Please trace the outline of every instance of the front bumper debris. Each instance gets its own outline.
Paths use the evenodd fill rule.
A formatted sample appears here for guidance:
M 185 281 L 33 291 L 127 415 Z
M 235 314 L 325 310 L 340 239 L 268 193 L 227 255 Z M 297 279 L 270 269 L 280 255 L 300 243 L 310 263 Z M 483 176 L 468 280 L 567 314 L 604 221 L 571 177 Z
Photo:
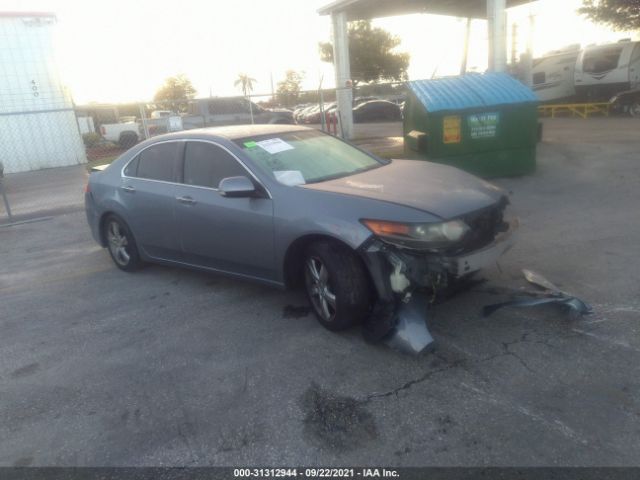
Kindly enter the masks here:
M 397 320 L 393 332 L 385 341 L 387 345 L 401 351 L 415 354 L 419 354 L 433 344 L 434 340 L 429 331 L 426 323 L 429 305 L 429 300 L 425 291 L 416 291 L 411 296 L 408 301 L 401 303 L 397 311 Z
M 433 344 L 433 338 L 428 330 L 427 321 L 430 304 L 437 291 L 444 289 L 449 283 L 468 276 L 476 271 L 493 264 L 512 247 L 514 241 L 513 234 L 518 226 L 517 220 L 509 222 L 508 230 L 497 235 L 491 244 L 475 251 L 453 256 L 442 254 L 417 252 L 403 249 L 384 243 L 377 239 L 372 239 L 361 251 L 363 259 L 368 268 L 378 296 L 378 301 L 363 327 L 363 334 L 369 342 L 383 342 L 406 353 L 419 354 Z
M 528 307 L 546 304 L 557 304 L 580 315 L 587 315 L 593 313 L 592 307 L 587 303 L 581 299 L 560 289 L 541 275 L 530 270 L 524 269 L 522 271 L 527 281 L 540 289 L 536 291 L 519 290 L 514 292 L 515 297 L 511 300 L 486 306 L 483 307 L 483 316 L 487 317 L 499 309 L 506 307 Z

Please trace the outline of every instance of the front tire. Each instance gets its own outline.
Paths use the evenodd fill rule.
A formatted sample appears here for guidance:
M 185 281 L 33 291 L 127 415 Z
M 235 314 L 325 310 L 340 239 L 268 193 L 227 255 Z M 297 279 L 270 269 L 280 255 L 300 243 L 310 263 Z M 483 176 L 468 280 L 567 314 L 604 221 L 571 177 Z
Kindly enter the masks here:
M 105 219 L 104 226 L 104 235 L 110 255 L 113 261 L 118 268 L 124 271 L 131 272 L 140 268 L 142 264 L 134 237 L 126 223 L 120 218 L 114 215 L 110 215 Z
M 306 292 L 312 307 L 320 323 L 329 330 L 334 331 L 344 330 L 364 320 L 369 313 L 371 305 L 371 290 L 368 277 L 364 266 L 355 253 L 346 247 L 326 241 L 312 243 L 308 248 L 304 257 L 304 271 Z

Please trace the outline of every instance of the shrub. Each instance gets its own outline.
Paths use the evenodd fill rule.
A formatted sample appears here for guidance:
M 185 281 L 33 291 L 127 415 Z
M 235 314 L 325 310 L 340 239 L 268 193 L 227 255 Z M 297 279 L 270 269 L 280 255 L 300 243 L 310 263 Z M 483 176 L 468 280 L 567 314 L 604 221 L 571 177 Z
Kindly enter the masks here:
M 89 148 L 94 146 L 98 144 L 101 140 L 102 138 L 98 133 L 92 132 L 87 132 L 89 133 L 84 133 L 82 136 L 85 146 Z

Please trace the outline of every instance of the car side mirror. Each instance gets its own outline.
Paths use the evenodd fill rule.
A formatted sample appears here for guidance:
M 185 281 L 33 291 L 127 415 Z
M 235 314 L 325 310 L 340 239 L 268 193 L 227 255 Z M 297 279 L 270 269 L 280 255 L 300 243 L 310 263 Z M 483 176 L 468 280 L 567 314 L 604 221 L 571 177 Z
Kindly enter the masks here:
M 256 193 L 256 189 L 252 181 L 247 176 L 236 176 L 234 177 L 228 177 L 221 180 L 219 184 L 218 190 L 221 196 L 233 198 L 246 197 L 252 196 Z

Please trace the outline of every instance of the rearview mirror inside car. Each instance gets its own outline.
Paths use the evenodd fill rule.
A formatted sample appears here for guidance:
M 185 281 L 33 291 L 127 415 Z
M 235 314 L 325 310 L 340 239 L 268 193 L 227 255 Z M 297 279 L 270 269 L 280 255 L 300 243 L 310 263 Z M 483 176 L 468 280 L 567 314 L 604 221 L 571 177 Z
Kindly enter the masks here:
M 247 176 L 237 176 L 233 177 L 228 177 L 221 180 L 218 189 L 221 196 L 236 198 L 239 197 L 248 197 L 252 196 L 256 193 L 256 189 L 252 181 Z

